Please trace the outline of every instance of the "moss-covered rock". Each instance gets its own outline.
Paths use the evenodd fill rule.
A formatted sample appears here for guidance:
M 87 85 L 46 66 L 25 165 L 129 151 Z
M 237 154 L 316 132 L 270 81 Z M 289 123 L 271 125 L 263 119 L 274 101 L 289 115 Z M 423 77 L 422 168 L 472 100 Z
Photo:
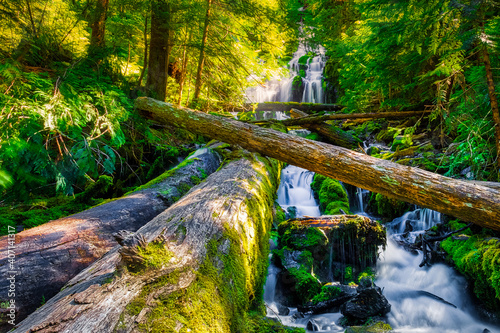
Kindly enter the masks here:
M 378 193 L 371 193 L 368 205 L 369 210 L 383 217 L 391 220 L 402 215 L 410 208 L 410 204 L 396 199 L 390 198 Z
M 315 195 L 319 202 L 320 211 L 325 215 L 336 215 L 345 213 L 349 213 L 349 202 L 347 192 L 339 181 L 319 174 L 315 174 L 313 182 L 311 183 L 311 187 L 315 194 Z
M 278 288 L 283 291 L 286 298 L 283 302 L 289 305 L 303 305 L 314 300 L 319 301 L 332 294 L 320 288 L 325 284 L 333 280 L 342 280 L 357 281 L 359 274 L 369 275 L 367 267 L 375 263 L 378 252 L 378 247 L 386 244 L 386 232 L 382 226 L 366 217 L 341 215 L 333 223 L 320 226 L 314 226 L 313 222 L 298 220 L 288 220 L 278 225 L 278 238 L 281 248 L 274 251 L 274 259 L 285 271 L 279 280 L 282 285 Z
M 446 251 L 458 270 L 468 278 L 472 285 L 472 290 L 488 309 L 495 312 L 500 313 L 500 239 L 486 235 L 481 234 L 477 234 L 469 237 L 448 238 L 441 243 L 442 248 Z M 461 226 L 457 223 L 457 227 Z

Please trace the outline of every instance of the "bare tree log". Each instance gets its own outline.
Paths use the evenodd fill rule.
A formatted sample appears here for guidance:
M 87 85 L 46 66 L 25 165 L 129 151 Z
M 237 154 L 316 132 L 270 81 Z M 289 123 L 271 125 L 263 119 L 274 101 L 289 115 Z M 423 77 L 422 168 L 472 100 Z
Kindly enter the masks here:
M 338 114 L 324 115 L 304 115 L 300 118 L 283 120 L 280 122 L 287 126 L 299 126 L 311 124 L 318 124 L 328 120 L 336 120 L 359 119 L 377 119 L 386 118 L 390 119 L 397 118 L 405 118 L 415 116 L 419 117 L 421 116 L 430 114 L 430 111 L 404 111 L 400 112 L 391 112 L 369 113 Z
M 163 211 L 198 181 L 215 171 L 220 166 L 220 158 L 217 153 L 206 149 L 198 151 L 177 167 L 154 180 L 142 189 L 122 198 L 97 206 L 80 213 L 53 221 L 37 227 L 23 231 L 15 236 L 15 245 L 9 253 L 9 238 L 5 236 L 0 239 L 0 275 L 6 277 L 12 274 L 15 279 L 15 297 L 8 296 L 10 282 L 6 278 L 0 279 L 0 298 L 2 302 L 14 299 L 17 311 L 16 322 L 18 322 L 42 304 L 44 299 L 48 299 L 56 294 L 66 282 L 118 244 L 111 234 L 121 230 L 135 231 Z M 14 266 L 9 265 L 8 253 L 15 254 Z M 10 326 L 3 321 L 0 326 L 0 331 Z
M 325 139 L 329 143 L 346 148 L 355 148 L 361 141 L 353 136 L 353 135 L 337 127 L 322 122 L 318 123 L 306 124 L 306 123 L 299 125 L 309 130 L 317 133 Z M 296 109 L 292 109 L 291 112 L 292 117 L 304 117 L 308 115 L 306 113 Z
M 252 155 L 230 163 L 191 190 L 176 203 L 130 236 L 119 237 L 120 244 L 69 282 L 63 290 L 19 324 L 13 332 L 67 332 L 75 333 L 100 332 L 138 332 L 138 325 L 154 326 L 160 332 L 159 324 L 169 329 L 176 327 L 198 332 L 203 331 L 230 332 L 230 327 L 237 329 L 243 313 L 248 310 L 250 298 L 261 300 L 265 278 L 269 251 L 269 231 L 272 225 L 272 209 L 279 179 L 278 162 Z M 208 317 L 206 311 L 216 311 Z M 141 306 L 127 306 L 132 303 Z M 185 312 L 192 312 L 186 317 Z
M 162 123 L 188 129 L 193 132 L 229 143 L 237 144 L 245 148 L 353 185 L 397 199 L 439 211 L 483 227 L 500 230 L 500 191 L 443 176 L 417 168 L 405 166 L 359 153 L 343 148 L 294 136 L 229 119 L 180 108 L 148 98 L 138 98 L 135 103 L 137 108 L 144 111 L 144 115 Z

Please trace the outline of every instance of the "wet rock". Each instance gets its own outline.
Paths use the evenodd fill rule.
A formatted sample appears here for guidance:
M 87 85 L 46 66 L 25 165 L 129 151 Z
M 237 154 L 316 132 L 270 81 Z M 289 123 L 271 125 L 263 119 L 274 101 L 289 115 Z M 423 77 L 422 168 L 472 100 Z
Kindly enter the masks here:
M 378 316 L 382 316 L 390 312 L 391 306 L 387 300 L 382 294 L 380 287 L 367 287 L 359 285 L 358 289 L 358 294 L 356 295 L 347 302 L 341 306 L 341 312 L 348 320 L 365 322 L 369 317 Z M 368 281 L 365 281 L 366 285 L 368 285 Z
M 285 215 L 286 219 L 292 219 L 296 218 L 297 214 L 297 208 L 295 206 L 291 206 L 287 208 L 286 213 Z
M 299 312 L 298 312 L 296 313 L 291 317 L 295 320 L 298 319 L 303 319 L 305 317 L 303 313 Z
M 280 304 L 277 304 L 277 306 L 278 314 L 282 316 L 288 316 L 290 313 L 290 309 L 287 307 Z
M 314 319 L 310 319 L 307 324 L 306 329 L 310 331 L 320 331 L 321 329 L 321 327 L 319 325 Z

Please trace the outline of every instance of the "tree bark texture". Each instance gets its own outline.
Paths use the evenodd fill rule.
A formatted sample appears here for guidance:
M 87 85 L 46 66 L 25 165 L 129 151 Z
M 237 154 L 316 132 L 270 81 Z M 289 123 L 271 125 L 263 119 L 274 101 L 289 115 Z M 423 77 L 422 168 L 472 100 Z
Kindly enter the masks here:
M 204 26 L 203 34 L 201 44 L 200 53 L 195 84 L 195 90 L 193 100 L 198 100 L 201 91 L 202 81 L 202 74 L 204 65 L 205 57 L 205 50 L 208 34 L 210 15 L 212 0 L 207 0 L 207 7 Z
M 112 234 L 120 230 L 135 231 L 148 222 L 175 202 L 182 194 L 195 184 L 195 176 L 200 179 L 216 170 L 220 164 L 220 158 L 218 154 L 207 149 L 194 154 L 176 168 L 169 171 L 151 183 L 127 196 L 95 207 L 68 217 L 62 218 L 22 232 L 16 235 L 15 256 L 15 269 L 11 268 L 8 261 L 8 236 L 0 238 L 0 275 L 7 277 L 10 271 L 15 271 L 17 321 L 25 317 L 42 304 L 42 299 L 46 300 L 55 295 L 68 280 L 106 253 L 117 244 Z M 0 279 L 0 298 L 2 302 L 9 299 L 7 293 L 10 282 L 6 279 Z M 0 326 L 0 330 L 12 327 Z
M 151 21 L 151 33 L 148 72 L 146 84 L 146 88 L 157 100 L 165 101 L 166 95 L 167 79 L 168 71 L 166 65 L 167 65 L 166 52 L 168 45 L 168 41 L 169 29 L 166 23 L 165 15 L 166 5 L 164 1 L 160 0 L 156 0 L 152 2 Z
M 483 59 L 485 66 L 487 82 L 491 108 L 492 112 L 495 129 L 495 141 L 497 153 L 497 166 L 499 169 L 498 173 L 498 177 L 500 177 L 500 114 L 498 102 L 495 90 L 495 86 L 493 76 L 489 54 L 486 45 L 483 49 Z
M 310 124 L 304 123 L 300 125 L 300 126 L 309 130 L 317 133 L 325 139 L 329 143 L 346 148 L 356 148 L 360 141 L 351 134 L 335 126 L 322 122 L 320 123 L 316 123 Z M 306 117 L 307 113 L 296 109 L 292 109 L 291 112 L 292 117 Z
M 67 332 L 75 333 L 100 332 L 143 332 L 137 326 L 154 327 L 158 331 L 170 331 L 175 327 L 194 332 L 230 332 L 231 321 L 242 319 L 233 317 L 243 313 L 250 298 L 261 299 L 266 273 L 269 249 L 269 232 L 272 225 L 272 210 L 279 179 L 278 162 L 254 155 L 230 163 L 193 188 L 176 203 L 131 235 L 120 237 L 120 244 L 68 282 L 63 290 L 19 324 L 13 332 Z M 140 251 L 153 244 L 167 250 L 174 256 L 153 267 L 145 265 L 132 273 L 132 262 L 145 264 L 146 258 Z M 183 311 L 193 311 L 186 317 Z M 207 311 L 216 311 L 207 315 Z
M 109 0 L 96 0 L 95 5 L 95 9 L 93 17 L 93 21 L 91 25 L 91 30 L 90 49 L 93 50 L 105 47 L 105 23 L 107 15 L 107 12 L 109 4 Z
M 443 176 L 417 168 L 402 165 L 320 142 L 310 140 L 226 118 L 206 114 L 188 109 L 176 108 L 171 105 L 148 98 L 138 98 L 135 103 L 137 109 L 144 110 L 144 115 L 159 122 L 187 129 L 192 132 L 208 136 L 228 143 L 237 144 L 242 147 L 318 173 L 392 198 L 412 203 L 448 214 L 483 227 L 500 230 L 500 191 Z

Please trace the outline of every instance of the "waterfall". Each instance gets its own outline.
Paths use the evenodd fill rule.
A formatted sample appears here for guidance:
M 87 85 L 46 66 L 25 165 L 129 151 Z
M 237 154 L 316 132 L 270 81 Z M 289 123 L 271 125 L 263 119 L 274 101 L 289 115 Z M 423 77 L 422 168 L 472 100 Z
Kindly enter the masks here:
M 294 53 L 293 57 L 288 64 L 289 70 L 289 77 L 276 77 L 265 82 L 265 84 L 250 88 L 246 90 L 247 101 L 251 103 L 276 102 L 288 102 L 293 101 L 294 97 L 293 92 L 293 84 L 294 78 L 300 75 L 301 66 L 299 63 L 299 59 L 311 52 L 316 55 L 308 60 L 305 69 L 305 75 L 302 79 L 302 84 L 304 88 L 302 95 L 295 102 L 320 103 L 324 103 L 324 92 L 322 84 L 323 75 L 323 71 L 326 64 L 325 48 L 320 45 L 317 48 L 313 49 L 300 43 L 298 50 Z
M 278 203 L 285 210 L 290 207 L 296 207 L 297 211 L 297 217 L 306 216 L 320 216 L 321 214 L 310 185 L 313 181 L 314 173 L 310 171 L 291 165 L 282 170 L 282 179 L 278 191 Z

